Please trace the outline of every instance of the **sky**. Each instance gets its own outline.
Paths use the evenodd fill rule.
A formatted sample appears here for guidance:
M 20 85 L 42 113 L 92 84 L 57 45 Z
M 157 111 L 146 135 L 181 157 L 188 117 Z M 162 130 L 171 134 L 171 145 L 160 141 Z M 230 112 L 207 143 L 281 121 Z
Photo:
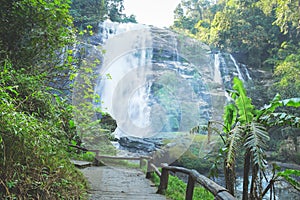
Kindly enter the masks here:
M 126 15 L 134 14 L 136 16 L 136 20 L 140 23 L 142 24 L 153 25 L 161 28 L 164 27 L 168 27 L 172 25 L 173 25 L 174 16 L 173 12 L 178 4 L 182 1 L 180 0 L 123 0 Z

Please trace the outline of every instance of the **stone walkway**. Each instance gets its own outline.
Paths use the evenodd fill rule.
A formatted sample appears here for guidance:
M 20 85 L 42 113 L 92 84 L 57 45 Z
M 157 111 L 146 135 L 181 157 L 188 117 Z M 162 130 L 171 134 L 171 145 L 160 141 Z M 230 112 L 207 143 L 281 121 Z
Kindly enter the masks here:
M 166 197 L 162 195 L 156 194 L 157 189 L 151 181 L 145 178 L 145 174 L 137 169 L 118 168 L 107 166 L 102 167 L 88 167 L 81 170 L 87 178 L 90 183 L 91 187 L 91 193 L 90 200 L 166 200 Z

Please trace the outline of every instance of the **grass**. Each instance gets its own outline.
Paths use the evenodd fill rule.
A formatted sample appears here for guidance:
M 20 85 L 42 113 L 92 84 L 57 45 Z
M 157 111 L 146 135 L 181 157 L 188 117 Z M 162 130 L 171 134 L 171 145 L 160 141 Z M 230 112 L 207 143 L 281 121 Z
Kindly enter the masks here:
M 187 184 L 185 183 L 177 177 L 175 176 L 169 175 L 169 179 L 168 186 L 167 190 L 165 194 L 168 199 L 175 200 L 183 200 L 185 199 L 186 189 Z M 213 200 L 214 198 L 214 196 L 208 191 L 204 188 L 199 186 L 196 186 L 194 189 L 193 199 L 198 200 Z M 155 174 L 154 173 L 152 180 L 157 187 L 158 187 L 160 182 L 160 178 Z

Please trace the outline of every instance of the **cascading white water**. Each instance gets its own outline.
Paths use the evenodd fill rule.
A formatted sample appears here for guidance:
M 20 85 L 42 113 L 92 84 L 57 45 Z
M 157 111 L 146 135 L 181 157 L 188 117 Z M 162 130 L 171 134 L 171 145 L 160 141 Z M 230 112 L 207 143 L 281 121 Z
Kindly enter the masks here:
M 214 82 L 216 83 L 223 84 L 223 83 L 220 70 L 220 61 L 219 54 L 214 54 L 215 59 L 214 60 Z
M 149 98 L 150 90 L 152 84 L 150 82 L 140 88 L 139 88 L 134 92 L 128 103 L 129 105 L 128 114 L 130 119 L 133 123 L 135 125 L 139 127 L 144 128 L 149 127 L 151 123 L 150 120 L 151 109 L 147 102 L 150 102 Z
M 252 80 L 252 77 L 251 77 L 248 69 L 246 65 L 242 64 L 242 66 L 248 79 L 248 80 Z
M 233 57 L 230 55 L 231 62 L 235 65 L 229 66 L 227 61 L 221 52 L 214 55 L 214 61 L 210 60 L 208 48 L 203 44 L 191 39 L 179 42 L 178 36 L 174 32 L 164 29 L 151 28 L 144 25 L 134 24 L 121 24 L 109 22 L 104 22 L 101 26 L 102 33 L 100 33 L 104 42 L 103 47 L 106 51 L 100 72 L 102 76 L 95 90 L 100 94 L 102 102 L 101 106 L 103 110 L 109 113 L 117 121 L 118 127 L 116 133 L 141 137 L 148 137 L 159 132 L 184 131 L 188 131 L 197 124 L 206 124 L 212 117 L 212 115 L 221 116 L 222 112 L 220 108 L 225 104 L 226 94 L 221 90 L 229 87 L 231 83 L 233 72 L 238 70 L 239 77 L 242 77 L 242 73 Z M 209 91 L 208 84 L 214 83 L 213 91 Z M 219 99 L 212 104 L 212 93 L 215 99 Z M 107 73 L 112 79 L 107 79 Z M 216 105 L 217 109 L 211 109 Z
M 125 23 L 111 22 L 110 20 L 106 20 L 100 24 L 100 28 L 101 32 L 98 34 L 101 34 L 102 42 L 103 43 L 109 39 L 123 33 L 125 33 L 129 31 L 138 30 L 146 28 L 148 28 L 148 26 L 140 24 L 130 23 Z
M 244 82 L 246 82 L 248 80 L 252 80 L 252 79 L 246 66 L 247 65 L 239 64 L 238 64 L 235 58 L 230 54 L 230 59 L 231 59 L 233 63 L 236 68 L 238 75 L 239 79 L 240 79 Z
M 238 74 L 238 78 L 244 82 L 245 81 L 243 77 L 242 73 L 239 66 L 236 61 L 230 53 L 230 57 L 232 61 L 234 64 L 234 65 L 236 68 Z

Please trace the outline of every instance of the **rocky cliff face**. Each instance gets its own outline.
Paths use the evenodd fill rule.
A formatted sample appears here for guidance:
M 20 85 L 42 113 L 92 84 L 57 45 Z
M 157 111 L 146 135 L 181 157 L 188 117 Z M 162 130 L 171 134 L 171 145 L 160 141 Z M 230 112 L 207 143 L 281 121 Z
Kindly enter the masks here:
M 209 120 L 217 120 L 222 121 L 222 117 L 224 106 L 229 98 L 225 89 L 230 89 L 233 77 L 236 76 L 243 80 L 249 93 L 253 99 L 253 103 L 258 106 L 262 106 L 274 96 L 267 91 L 272 83 L 272 73 L 261 70 L 247 69 L 246 65 L 238 63 L 232 55 L 212 50 L 206 45 L 200 42 L 173 32 L 167 29 L 162 29 L 136 24 L 123 24 L 108 22 L 100 24 L 99 33 L 86 39 L 86 43 L 78 54 L 85 59 L 86 65 L 95 66 L 94 74 L 99 77 L 95 82 L 95 93 L 100 95 L 101 102 L 94 102 L 95 106 L 99 106 L 104 112 L 108 112 L 116 121 L 118 127 L 115 132 L 116 137 L 127 137 L 122 139 L 123 145 L 127 147 L 138 142 L 138 138 L 142 138 L 140 143 L 145 146 L 137 145 L 143 149 L 148 149 L 149 144 L 143 140 L 149 138 L 174 137 L 170 136 L 175 132 L 188 133 L 190 129 L 198 125 L 206 125 Z M 291 140 L 282 143 L 275 151 L 288 152 L 290 147 L 299 151 L 299 141 L 293 137 L 293 145 Z M 188 148 L 190 141 L 183 139 L 182 149 L 179 154 Z M 174 159 L 179 157 L 175 154 Z
M 231 55 L 218 52 L 212 52 L 208 46 L 196 40 L 180 35 L 169 30 L 134 24 L 121 24 L 106 22 L 100 28 L 101 32 L 91 38 L 91 45 L 97 45 L 102 44 L 105 51 L 104 60 L 100 68 L 101 80 L 97 83 L 96 91 L 102 98 L 102 108 L 106 108 L 109 113 L 118 121 L 118 133 L 128 135 L 142 137 L 149 137 L 164 132 L 187 132 L 194 126 L 207 124 L 208 120 L 221 120 L 224 105 L 227 98 L 225 90 L 230 88 L 233 77 L 237 76 L 246 82 L 251 81 L 251 77 L 246 67 L 237 63 Z M 109 74 L 112 79 L 108 81 L 104 75 Z

